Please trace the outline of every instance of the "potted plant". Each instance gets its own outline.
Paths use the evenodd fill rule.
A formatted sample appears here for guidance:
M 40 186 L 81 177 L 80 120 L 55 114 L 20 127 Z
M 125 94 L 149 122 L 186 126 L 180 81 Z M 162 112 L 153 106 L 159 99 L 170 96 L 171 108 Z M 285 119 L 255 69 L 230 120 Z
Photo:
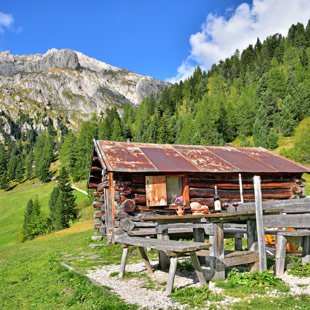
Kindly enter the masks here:
M 185 211 L 184 204 L 184 200 L 182 196 L 180 196 L 175 199 L 174 204 L 177 206 L 177 210 L 176 211 L 178 216 L 183 216 L 184 214 L 184 209 Z

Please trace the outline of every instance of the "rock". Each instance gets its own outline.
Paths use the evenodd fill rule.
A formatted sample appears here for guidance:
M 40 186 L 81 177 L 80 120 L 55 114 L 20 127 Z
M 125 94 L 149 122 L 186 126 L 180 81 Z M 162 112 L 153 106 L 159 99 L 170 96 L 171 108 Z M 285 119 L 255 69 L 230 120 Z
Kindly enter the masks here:
M 45 111 L 52 111 L 48 116 L 63 113 L 68 116 L 69 123 L 73 128 L 77 120 L 89 119 L 93 113 L 98 114 L 112 106 L 116 106 L 120 112 L 126 103 L 136 106 L 146 97 L 154 94 L 167 87 L 167 83 L 147 77 L 139 75 L 129 71 L 115 67 L 72 50 L 66 49 L 61 50 L 51 49 L 44 54 L 28 55 L 14 55 L 7 51 L 0 53 L 0 99 L 0 109 L 7 108 L 10 114 L 14 116 L 20 110 L 34 114 Z M 36 132 L 44 129 L 37 124 Z

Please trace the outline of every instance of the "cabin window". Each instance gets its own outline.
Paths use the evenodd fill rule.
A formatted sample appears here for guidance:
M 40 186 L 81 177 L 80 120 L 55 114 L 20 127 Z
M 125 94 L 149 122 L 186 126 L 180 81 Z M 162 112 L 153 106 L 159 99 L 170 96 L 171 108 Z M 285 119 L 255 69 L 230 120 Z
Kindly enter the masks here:
M 167 191 L 166 180 L 166 176 L 146 176 L 146 202 L 148 207 L 157 206 L 166 206 L 167 204 Z
M 176 198 L 182 195 L 181 186 L 181 179 L 178 177 L 167 177 L 167 183 L 166 181 L 167 189 L 167 196 L 168 204 L 173 204 Z

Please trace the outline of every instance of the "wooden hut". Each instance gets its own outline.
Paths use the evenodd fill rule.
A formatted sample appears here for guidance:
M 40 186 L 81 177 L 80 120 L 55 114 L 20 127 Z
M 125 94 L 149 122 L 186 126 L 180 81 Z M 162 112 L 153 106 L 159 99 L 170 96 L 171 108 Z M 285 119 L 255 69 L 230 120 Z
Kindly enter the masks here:
M 263 200 L 298 198 L 304 196 L 302 173 L 310 173 L 310 170 L 285 158 L 278 156 L 263 148 L 254 148 L 202 146 L 132 143 L 95 140 L 92 161 L 88 181 L 88 187 L 95 189 L 94 195 L 99 200 L 94 202 L 94 207 L 98 209 L 93 213 L 96 218 L 95 227 L 103 232 L 110 231 L 114 224 L 114 215 L 123 212 L 133 214 L 152 211 L 163 212 L 173 212 L 175 207 L 173 204 L 175 197 L 183 196 L 185 206 L 194 201 L 206 205 L 212 210 L 213 206 L 214 187 L 217 186 L 221 202 L 233 203 L 254 201 L 253 180 L 253 175 L 261 175 Z

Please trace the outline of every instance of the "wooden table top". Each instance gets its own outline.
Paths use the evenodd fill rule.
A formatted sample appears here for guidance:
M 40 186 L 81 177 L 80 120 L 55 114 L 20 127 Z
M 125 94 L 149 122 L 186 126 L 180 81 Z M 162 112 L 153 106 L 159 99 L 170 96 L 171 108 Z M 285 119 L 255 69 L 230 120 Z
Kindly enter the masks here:
M 251 211 L 247 211 L 249 212 L 228 212 L 218 213 L 196 214 L 186 214 L 182 216 L 174 215 L 158 215 L 146 216 L 142 216 L 139 218 L 143 221 L 155 221 L 174 220 L 183 220 L 202 219 L 202 218 L 209 219 L 231 218 L 246 217 L 252 218 L 255 217 L 255 212 Z

